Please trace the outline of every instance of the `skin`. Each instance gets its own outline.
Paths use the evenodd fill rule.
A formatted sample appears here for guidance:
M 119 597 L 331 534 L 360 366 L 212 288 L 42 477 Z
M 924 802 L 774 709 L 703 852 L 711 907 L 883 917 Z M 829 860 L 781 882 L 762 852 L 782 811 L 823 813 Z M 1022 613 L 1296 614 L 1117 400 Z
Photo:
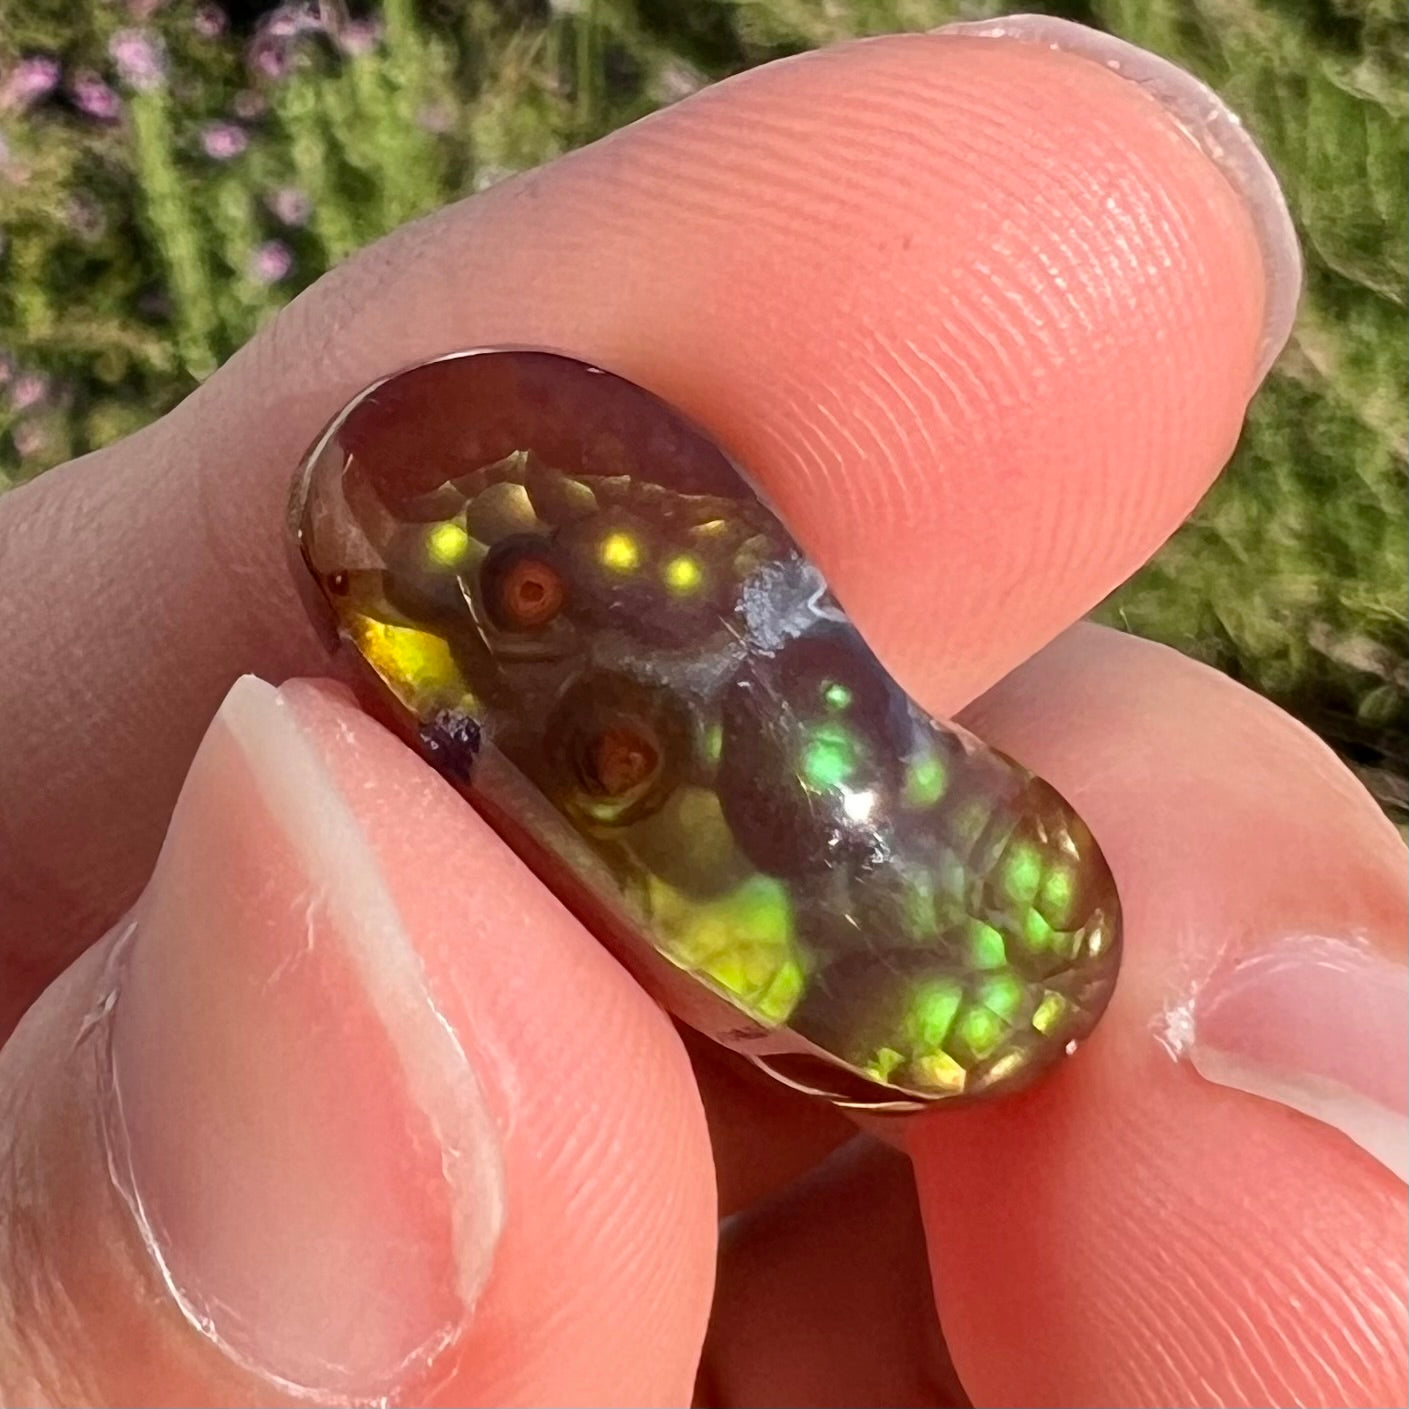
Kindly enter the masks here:
M 10 1402 L 274 1403 L 269 1386 L 220 1356 L 174 1311 L 112 1188 L 95 1128 L 102 1083 L 72 1039 L 101 989 L 102 937 L 142 892 L 198 741 L 235 678 L 317 675 L 324 659 L 286 575 L 281 517 L 290 470 L 323 421 L 377 375 L 458 347 L 514 343 L 564 348 L 648 386 L 738 450 L 900 683 L 931 712 L 952 714 L 1053 780 L 1102 836 L 1127 908 L 1125 972 L 1107 1018 L 1080 1056 L 1042 1087 L 1001 1105 L 884 1130 L 912 1162 L 873 1143 L 821 1164 L 855 1127 L 756 1079 L 673 1026 L 429 770 L 340 699 L 301 686 L 288 704 L 329 775 L 340 778 L 427 973 L 443 990 L 478 1071 L 495 1034 L 582 1023 L 571 1089 L 552 1048 L 521 1042 L 485 1082 L 485 1105 L 501 1134 L 508 1214 L 491 1277 L 449 1380 L 415 1403 L 687 1403 L 763 1403 L 952 1402 L 950 1359 L 976 1404 L 1386 1404 L 1406 1399 L 1405 1186 L 1331 1130 L 1277 1105 L 1207 1083 L 1153 1039 L 1163 1013 L 1210 964 L 1302 931 L 1359 935 L 1403 961 L 1404 858 L 1392 831 L 1320 744 L 1262 701 L 1166 650 L 1071 623 L 1155 550 L 1203 493 L 1232 449 L 1254 381 L 1264 282 L 1252 226 L 1230 187 L 1143 92 L 1092 64 L 1038 47 L 918 36 L 847 47 L 726 83 L 636 128 L 397 233 L 318 284 L 168 419 L 0 501 L 7 667 L 0 685 L 0 1025 L 26 1020 L 0 1053 L 0 1398 Z M 256 864 L 274 844 L 237 751 L 216 751 L 182 801 L 190 816 L 219 811 L 227 844 Z M 228 923 L 296 945 L 305 923 L 296 883 L 232 890 Z M 301 1022 L 324 1022 L 337 993 L 308 980 L 288 990 Z M 419 885 L 424 857 L 475 859 L 461 886 Z M 369 1048 L 341 1074 L 350 1091 L 373 1091 L 382 1075 Z M 723 1240 L 713 1313 L 717 1208 L 744 1211 Z M 173 855 L 167 888 L 210 856 Z M 603 1138 L 580 1138 L 583 1089 Z M 184 930 L 197 946 L 208 916 L 193 902 Z
M 388 380 L 348 411 L 295 489 L 299 547 L 318 615 L 340 634 L 353 688 L 495 824 L 495 762 L 469 758 L 461 739 L 499 752 L 519 773 L 506 813 L 536 841 L 518 849 L 550 887 L 577 884 L 559 895 L 608 946 L 630 932 L 645 987 L 690 973 L 690 993 L 654 988 L 663 1005 L 738 1052 L 830 1054 L 851 1069 L 818 1064 L 800 1084 L 879 1107 L 989 1096 L 1021 1087 L 1088 1034 L 1107 1003 L 1119 965 L 1119 899 L 1099 848 L 1062 798 L 1011 761 L 916 710 L 875 658 L 738 470 L 664 405 L 601 370 L 545 353 L 490 352 L 436 361 Z M 749 598 L 772 573 L 792 575 L 773 613 L 807 610 L 786 643 L 771 642 Z M 1045 906 L 1062 939 L 1036 928 L 1038 897 L 1065 843 L 1072 857 Z M 503 442 L 466 444 L 506 413 L 524 460 L 504 466 Z M 605 479 L 589 450 L 608 437 L 624 448 Z M 978 950 L 963 927 L 984 924 L 1000 954 Z M 901 780 L 924 776 L 910 760 L 929 760 L 934 797 Z M 354 565 L 366 542 L 380 555 L 380 571 Z M 956 1004 L 936 1037 L 935 999 Z M 592 509 L 567 501 L 567 485 L 592 498 Z M 602 869 L 593 874 L 576 859 L 584 846 Z M 717 759 L 703 736 L 717 728 Z

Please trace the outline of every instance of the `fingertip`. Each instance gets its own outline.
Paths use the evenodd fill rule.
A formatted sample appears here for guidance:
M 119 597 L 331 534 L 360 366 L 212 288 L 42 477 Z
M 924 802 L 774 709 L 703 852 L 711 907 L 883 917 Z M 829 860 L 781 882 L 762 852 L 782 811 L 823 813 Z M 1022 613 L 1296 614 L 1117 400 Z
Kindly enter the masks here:
M 672 1026 L 433 773 L 334 689 L 243 680 L 231 691 L 192 764 L 156 871 L 130 919 L 46 995 L 0 1055 L 0 1261 L 6 1284 L 54 1291 L 19 1320 L 0 1297 L 0 1395 L 52 1371 L 44 1402 L 284 1402 L 292 1398 L 499 1404 L 681 1402 L 693 1380 L 712 1284 L 715 1227 L 712 1170 L 698 1093 Z
M 978 702 L 965 719 L 990 742 L 1018 754 L 1071 797 L 1102 843 L 1122 891 L 1126 923 L 1124 968 L 1106 1017 L 1082 1049 L 1048 1081 L 1008 1103 L 914 1126 L 912 1143 L 942 1318 L 961 1376 L 977 1402 L 1179 1403 L 1352 1405 L 1399 1401 L 1406 1393 L 1406 1206 L 1404 1185 L 1335 1127 L 1326 1104 L 1311 1121 L 1267 1079 L 1258 1098 L 1209 1079 L 1211 1067 L 1191 1059 L 1206 1040 L 1228 1045 L 1226 1013 L 1210 1009 L 1225 981 L 1261 983 L 1262 1020 L 1237 1038 L 1325 1095 L 1334 1083 L 1386 1105 L 1405 1041 L 1402 972 L 1382 1002 L 1383 965 L 1403 962 L 1406 899 L 1402 844 L 1327 749 L 1264 701 L 1172 652 L 1116 633 L 1076 628 Z M 1346 962 L 1347 945 L 1377 964 Z
M 1112 33 L 1049 15 L 1019 14 L 992 19 L 954 23 L 934 32 L 949 36 L 1009 40 L 1087 59 L 1138 87 L 1161 106 L 1217 168 L 1241 198 L 1256 231 L 1266 287 L 1260 354 L 1253 382 L 1260 383 L 1290 336 L 1302 287 L 1303 268 L 1298 235 L 1276 174 L 1242 121 L 1212 89 L 1187 70 Z
M 156 869 L 121 940 L 112 1023 L 113 1163 L 142 1237 L 190 1324 L 256 1377 L 315 1394 L 372 1395 L 394 1392 L 455 1339 L 484 1286 L 502 1229 L 505 1192 L 500 1146 L 475 1067 L 439 1020 L 410 932 L 386 885 L 381 859 L 285 695 L 251 676 L 232 687 L 205 736 L 182 789 Z
M 501 1142 L 507 1212 L 492 1271 L 446 1377 L 442 1397 L 495 1404 L 676 1402 L 689 1393 L 706 1321 L 714 1266 L 715 1195 L 707 1129 L 689 1061 L 669 1020 L 449 786 L 340 694 L 295 681 L 281 692 L 319 748 L 377 852 L 390 893 L 415 944 L 437 1012 L 458 1040 L 480 1079 Z
M 539 171 L 440 212 L 359 255 L 308 293 L 154 432 L 109 450 L 16 501 L 38 529 L 15 537 L 9 577 L 27 584 L 21 620 L 33 637 L 8 693 L 0 776 L 19 803 L 2 878 L 13 890 L 13 946 L 34 974 L 57 962 L 85 917 L 108 923 L 139 885 L 198 734 L 236 670 L 255 668 L 272 679 L 317 666 L 317 646 L 286 579 L 284 506 L 288 476 L 320 426 L 356 393 L 400 367 L 470 346 L 525 345 L 561 350 L 625 375 L 680 406 L 728 446 L 768 493 L 896 676 L 937 713 L 950 713 L 1079 616 L 1156 550 L 1207 487 L 1233 447 L 1257 371 L 1267 295 L 1257 224 L 1233 184 L 1148 91 L 1087 59 L 1025 42 L 911 34 L 840 47 L 752 70 Z M 84 685 L 126 748 L 75 766 L 69 730 L 56 727 L 43 665 L 56 634 L 75 640 L 85 659 Z M 35 884 L 44 856 L 83 854 L 77 876 L 59 886 Z M 130 797 L 121 829 L 94 822 L 93 792 Z M 77 522 L 89 548 L 82 580 L 65 571 Z M 135 656 L 180 667 L 132 671 Z
M 939 713 L 951 712 L 1066 626 L 1144 561 L 1197 501 L 1231 452 L 1256 381 L 1268 294 L 1256 222 L 1237 190 L 1147 89 L 1084 57 L 1031 43 L 942 35 L 888 36 L 803 56 L 732 81 L 564 168 L 559 193 L 569 208 L 599 207 L 630 171 L 625 198 L 613 196 L 612 240 L 620 241 L 655 204 L 678 213 L 635 232 L 654 252 L 637 267 L 640 297 L 629 326 L 594 316 L 573 335 L 607 366 L 654 389 L 713 429 L 758 478 L 888 661 Z M 707 147 L 727 180 L 701 181 L 694 158 Z M 564 303 L 578 311 L 574 253 L 562 270 Z M 709 336 L 709 358 L 675 335 L 685 325 Z M 946 650 L 933 651 L 935 603 L 943 604 Z M 587 260 L 600 279 L 604 248 Z

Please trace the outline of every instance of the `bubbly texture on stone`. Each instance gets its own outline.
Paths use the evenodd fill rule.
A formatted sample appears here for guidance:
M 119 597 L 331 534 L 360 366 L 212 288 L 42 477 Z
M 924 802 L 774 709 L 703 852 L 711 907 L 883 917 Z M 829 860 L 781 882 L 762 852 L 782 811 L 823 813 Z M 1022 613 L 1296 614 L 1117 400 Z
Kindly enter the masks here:
M 1016 1088 L 1084 1036 L 1104 1009 L 1119 965 L 1120 909 L 1111 874 L 1089 830 L 1054 788 L 954 725 L 932 720 L 889 677 L 788 532 L 721 450 L 660 400 L 616 376 L 557 354 L 506 351 L 464 354 L 406 371 L 367 391 L 338 418 L 310 454 L 294 490 L 294 522 L 302 561 L 379 712 L 474 803 L 546 882 L 679 1015 L 792 1083 L 850 1104 L 902 1107 Z

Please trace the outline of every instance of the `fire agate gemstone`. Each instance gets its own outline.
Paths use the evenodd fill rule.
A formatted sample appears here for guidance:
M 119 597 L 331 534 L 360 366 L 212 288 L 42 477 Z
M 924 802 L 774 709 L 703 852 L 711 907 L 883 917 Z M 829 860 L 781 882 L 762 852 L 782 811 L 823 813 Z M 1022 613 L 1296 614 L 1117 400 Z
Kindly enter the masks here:
M 907 698 L 862 640 L 813 566 L 736 466 L 696 428 L 640 387 L 571 359 L 536 351 L 470 353 L 414 368 L 370 389 L 336 420 L 310 454 L 295 488 L 293 515 L 303 565 L 391 720 L 478 807 L 540 875 L 679 1015 L 792 1083 L 848 1104 L 903 1107 L 1015 1088 L 1086 1035 L 1104 1008 L 1118 969 L 1121 912 L 1110 872 L 1087 827 L 1051 786 L 955 726 L 934 721 Z

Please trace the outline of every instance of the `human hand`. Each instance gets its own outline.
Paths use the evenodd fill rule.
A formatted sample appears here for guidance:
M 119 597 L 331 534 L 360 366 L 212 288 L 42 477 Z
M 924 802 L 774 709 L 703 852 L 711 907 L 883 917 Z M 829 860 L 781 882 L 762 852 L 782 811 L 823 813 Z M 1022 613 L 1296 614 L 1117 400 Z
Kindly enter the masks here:
M 849 46 L 762 69 L 395 234 L 322 281 L 165 421 L 0 500 L 6 674 L 0 690 L 0 1031 L 29 1012 L 0 1053 L 0 1401 L 28 1404 L 336 1402 L 556 1405 L 683 1404 L 711 1404 L 948 1403 L 949 1356 L 975 1404 L 1375 1405 L 1406 1399 L 1405 862 L 1396 833 L 1326 748 L 1265 702 L 1167 650 L 1073 621 L 1156 550 L 1232 451 L 1246 403 L 1287 332 L 1298 274 L 1290 229 L 1245 144 L 1187 89 L 1176 121 L 1134 51 L 1081 55 L 1090 33 L 1037 27 L 1023 40 L 949 32 Z M 1056 783 L 1099 835 L 1125 898 L 1125 969 L 1104 1023 L 1076 1059 L 1028 1094 L 899 1126 L 915 1171 L 850 1125 L 680 1033 L 444 783 L 337 693 L 285 680 L 325 668 L 285 566 L 284 502 L 294 465 L 321 423 L 377 376 L 445 351 L 504 343 L 559 348 L 620 372 L 688 412 L 751 467 L 896 677 L 936 715 L 952 714 Z

